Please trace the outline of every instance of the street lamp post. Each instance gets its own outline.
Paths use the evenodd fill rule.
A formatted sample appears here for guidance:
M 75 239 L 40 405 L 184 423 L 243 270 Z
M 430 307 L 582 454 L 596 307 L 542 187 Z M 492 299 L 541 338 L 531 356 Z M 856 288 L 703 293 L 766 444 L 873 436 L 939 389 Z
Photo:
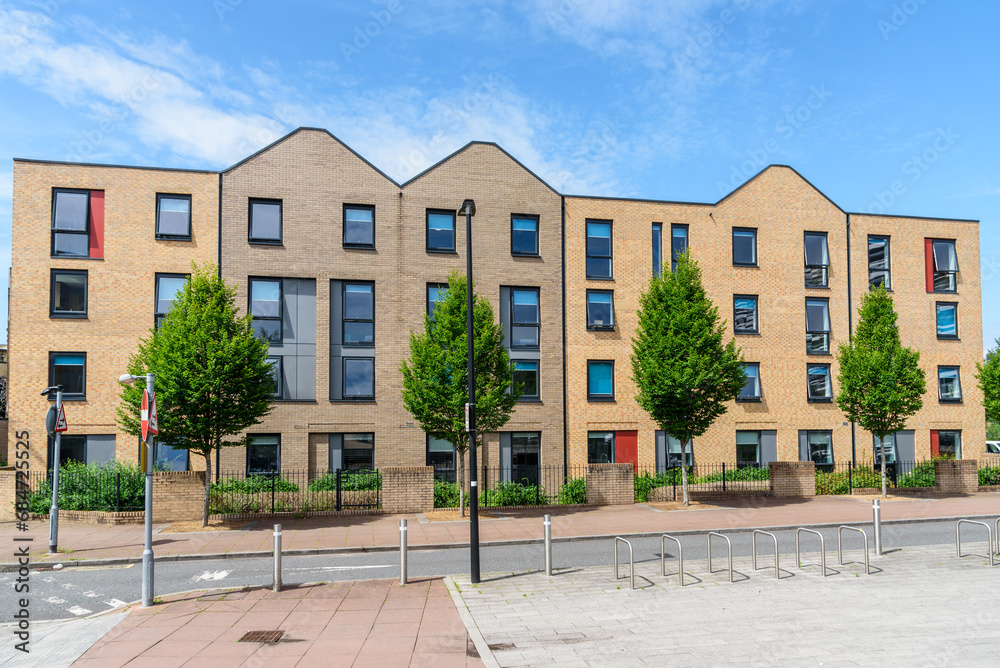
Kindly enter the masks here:
M 50 463 L 52 470 L 52 499 L 50 511 L 49 555 L 57 554 L 58 530 L 58 503 L 59 469 L 61 453 L 61 430 L 57 431 L 59 417 L 61 413 L 63 401 L 62 399 L 63 385 L 55 385 L 42 391 L 42 396 L 46 396 L 55 391 L 55 400 L 54 411 L 50 410 L 53 415 L 51 419 L 47 418 L 47 429 L 53 435 L 53 457 Z
M 477 444 L 474 351 L 472 256 L 472 217 L 476 212 L 475 201 L 467 198 L 463 203 L 459 212 L 466 216 L 467 268 L 467 330 L 468 352 L 468 425 L 470 449 L 470 579 L 473 584 L 480 583 L 479 525 L 478 520 Z
M 144 469 L 145 478 L 144 523 L 144 549 L 142 553 L 142 582 L 141 586 L 142 600 L 142 607 L 149 607 L 153 605 L 154 589 L 154 557 L 152 547 L 152 474 L 154 454 L 153 443 L 154 436 L 150 433 L 142 447 L 146 448 L 145 452 Z M 147 391 L 151 406 L 154 400 L 154 373 L 146 373 L 145 378 Z M 123 374 L 119 378 L 119 382 L 126 383 L 132 383 L 144 377 L 140 375 Z

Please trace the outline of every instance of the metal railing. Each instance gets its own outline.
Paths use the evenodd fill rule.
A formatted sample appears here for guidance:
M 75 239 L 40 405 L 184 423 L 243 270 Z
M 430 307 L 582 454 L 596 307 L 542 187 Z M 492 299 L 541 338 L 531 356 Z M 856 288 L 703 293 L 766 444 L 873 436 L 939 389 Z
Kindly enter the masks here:
M 615 537 L 614 542 L 614 554 L 615 580 L 619 579 L 619 569 L 618 546 L 619 542 L 625 543 L 628 547 L 629 555 L 629 564 L 630 568 L 629 572 L 630 582 L 630 588 L 635 590 L 634 577 L 634 567 L 633 550 L 631 542 L 621 537 Z
M 681 543 L 679 539 L 673 536 L 664 533 L 661 537 L 661 575 L 666 578 L 665 565 L 665 541 L 668 539 L 673 541 L 677 544 L 678 552 L 678 572 L 679 584 L 682 588 L 684 585 L 683 574 L 683 552 Z
M 243 471 L 223 471 L 210 487 L 210 514 L 237 514 L 352 510 L 365 509 L 378 510 L 381 506 L 381 475 L 377 470 L 359 469 L 341 469 L 333 471 L 285 470 L 275 473 L 247 473 Z
M 812 529 L 802 528 L 798 528 L 795 533 L 796 553 L 796 564 L 799 569 L 802 569 L 802 566 L 800 556 L 800 534 L 803 532 L 814 534 L 819 537 L 821 550 L 821 564 L 823 577 L 827 576 L 825 553 L 825 542 L 821 533 Z
M 775 570 L 775 575 L 776 579 L 780 579 L 778 543 L 776 536 L 774 534 L 760 530 L 754 530 L 752 533 L 752 560 L 753 570 L 757 570 L 757 548 L 756 539 L 757 535 L 762 535 L 770 537 L 772 539 L 774 546 Z
M 1000 553 L 1000 518 L 999 516 L 995 522 L 994 535 L 996 539 L 997 546 L 996 550 L 999 555 Z
M 842 532 L 845 530 L 859 532 L 863 537 L 866 574 L 870 575 L 869 556 L 869 549 L 867 535 L 865 531 L 860 528 L 845 525 L 841 525 L 838 529 L 838 561 L 841 566 L 845 565 L 843 560 L 842 541 Z
M 713 573 L 712 562 L 712 538 L 713 536 L 724 539 L 726 541 L 728 549 L 728 559 L 729 579 L 730 583 L 734 582 L 733 571 L 733 564 L 731 542 L 727 536 L 717 532 L 709 532 L 707 538 L 707 560 L 709 573 Z
M 965 519 L 959 519 L 956 525 L 956 545 L 957 557 L 962 558 L 960 531 L 962 523 L 979 525 L 985 527 L 988 533 L 988 549 L 990 562 L 990 566 L 994 566 L 993 535 L 991 528 L 987 523 L 983 522 Z

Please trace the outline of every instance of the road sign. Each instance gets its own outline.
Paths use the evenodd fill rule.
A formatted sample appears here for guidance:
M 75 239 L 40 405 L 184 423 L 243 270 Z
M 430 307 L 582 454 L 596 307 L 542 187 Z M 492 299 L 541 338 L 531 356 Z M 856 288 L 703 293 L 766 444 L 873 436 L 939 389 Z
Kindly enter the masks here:
M 141 426 L 142 440 L 146 441 L 149 433 L 158 434 L 158 426 L 156 406 L 156 399 L 154 394 L 151 401 L 147 390 L 143 390 L 141 409 Z
M 57 416 L 57 410 L 55 405 L 50 405 L 47 411 L 46 418 L 46 430 L 49 436 L 54 438 L 55 434 L 55 428 Z
M 68 428 L 66 419 L 64 406 L 60 406 L 59 409 L 58 416 L 56 420 L 53 432 L 57 433 L 66 432 Z

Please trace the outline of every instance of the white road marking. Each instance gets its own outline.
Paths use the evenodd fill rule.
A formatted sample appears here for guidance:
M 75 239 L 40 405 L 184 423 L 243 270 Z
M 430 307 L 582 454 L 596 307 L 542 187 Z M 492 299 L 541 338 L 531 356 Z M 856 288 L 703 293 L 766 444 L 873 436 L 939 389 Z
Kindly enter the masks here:
M 61 585 L 63 588 L 69 590 L 69 589 L 78 588 L 78 585 L 73 584 L 69 583 L 66 583 Z
M 43 581 L 51 583 L 55 581 L 54 578 L 50 577 L 45 577 L 44 576 Z
M 112 598 L 103 602 L 104 604 L 109 606 L 112 608 L 116 608 L 125 606 L 126 604 L 125 602 L 117 599 Z
M 99 594 L 93 591 L 88 591 L 83 593 L 83 595 L 89 597 L 94 598 L 99 596 Z
M 87 609 L 83 608 L 79 606 L 74 606 L 67 609 L 67 611 L 77 616 L 83 615 L 91 613 L 91 611 Z
M 45 602 L 56 605 L 65 603 L 67 601 L 54 596 L 46 599 L 44 598 Z
M 201 581 L 217 581 L 223 579 L 229 575 L 232 571 L 228 570 L 222 570 L 218 571 L 206 571 L 199 575 L 193 577 L 192 580 L 196 582 Z
M 354 570 L 372 569 L 391 568 L 396 568 L 396 565 L 362 565 L 358 566 L 335 566 L 313 567 L 289 568 L 283 569 L 290 571 L 331 571 Z

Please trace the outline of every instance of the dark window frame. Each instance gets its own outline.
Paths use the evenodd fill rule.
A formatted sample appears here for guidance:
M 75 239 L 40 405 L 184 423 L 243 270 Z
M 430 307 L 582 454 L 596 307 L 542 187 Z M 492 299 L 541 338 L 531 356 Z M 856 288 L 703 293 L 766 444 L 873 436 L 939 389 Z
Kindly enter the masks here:
M 952 454 L 956 459 L 960 459 L 962 457 L 963 443 L 962 435 L 963 431 L 962 429 L 939 429 L 937 430 L 931 430 L 937 432 L 938 440 L 938 453 L 940 457 L 941 455 L 940 438 L 942 433 L 956 434 L 955 452 Z
M 957 287 L 957 275 L 960 269 L 958 261 L 957 244 L 957 240 L 953 238 L 949 239 L 941 238 L 931 238 L 931 260 L 933 293 L 937 293 L 954 294 L 958 292 Z M 955 271 L 942 271 L 937 269 L 937 259 L 934 247 L 937 243 L 951 243 L 955 257 Z M 938 289 L 937 284 L 938 274 L 950 275 L 950 283 L 954 283 L 954 287 L 950 289 Z
M 886 273 L 885 288 L 888 292 L 892 290 L 891 248 L 891 235 L 875 234 L 870 234 L 867 236 L 868 244 L 868 252 L 869 256 L 868 263 L 868 272 L 869 290 L 874 289 L 878 286 L 872 284 L 872 269 L 870 256 L 872 240 L 885 241 L 885 260 L 886 268 L 873 270 L 880 272 L 884 271 Z
M 253 244 L 278 246 L 283 245 L 283 214 L 284 212 L 283 199 L 251 197 L 248 200 L 248 243 Z M 278 220 L 278 239 L 273 239 L 253 236 L 253 211 L 255 203 L 266 204 L 277 204 L 279 213 Z
M 830 257 L 828 237 L 828 232 L 804 231 L 803 235 L 804 251 L 804 262 L 808 260 L 808 253 L 806 250 L 806 239 L 811 236 L 820 237 L 822 238 L 825 249 L 827 264 L 823 265 L 819 264 L 804 264 L 805 272 L 807 277 L 810 269 L 819 269 L 822 280 L 822 284 L 810 284 L 806 279 L 803 286 L 808 289 L 829 289 L 829 279 Z
M 749 463 L 748 460 L 740 458 L 740 446 L 745 444 L 741 444 L 734 437 L 736 468 L 761 468 L 760 442 L 761 440 L 761 430 L 736 429 L 735 434 L 736 438 L 741 433 L 756 434 L 756 450 L 755 457 L 752 463 Z
M 733 325 L 734 335 L 757 335 L 760 333 L 759 314 L 759 295 L 739 294 L 733 294 Z M 737 310 L 736 299 L 752 299 L 754 302 L 754 329 L 737 329 L 736 325 L 737 321 Z
M 614 296 L 614 290 L 598 289 L 586 289 L 586 316 L 587 324 L 586 329 L 593 331 L 614 331 L 616 327 L 616 322 Z M 590 304 L 590 296 L 593 294 L 608 294 L 611 298 L 611 321 L 609 325 L 602 324 L 600 325 L 591 323 Z
M 158 311 L 159 299 L 159 281 L 161 277 L 170 278 L 183 278 L 189 280 L 190 278 L 190 274 L 173 273 L 165 272 L 156 272 L 154 276 L 154 327 L 158 328 L 160 323 L 160 318 L 166 316 L 166 313 L 161 313 Z
M 375 320 L 376 316 L 375 297 L 375 281 L 363 281 L 345 280 L 341 282 L 341 339 L 343 347 L 352 348 L 375 348 Z M 346 297 L 348 285 L 363 285 L 370 286 L 372 299 L 372 315 L 371 319 L 348 318 L 346 314 L 347 301 Z M 372 327 L 372 342 L 348 343 L 346 339 L 346 330 L 348 322 L 360 322 L 365 323 L 370 322 Z
M 807 363 L 807 399 L 809 403 L 831 403 L 834 397 L 832 373 L 832 368 L 830 363 L 810 363 Z M 829 390 L 829 395 L 821 397 L 812 397 L 810 379 L 811 375 L 809 371 L 809 367 L 824 367 L 826 371 L 827 386 Z
M 341 397 L 343 401 L 375 401 L 375 356 L 343 356 L 341 364 Z M 348 361 L 358 361 L 361 360 L 371 361 L 372 373 L 372 393 L 369 395 L 348 395 L 346 390 L 347 380 L 347 375 L 346 366 Z
M 510 231 L 511 255 L 522 257 L 540 257 L 540 216 L 531 214 L 523 214 L 511 213 Z M 514 220 L 529 220 L 533 221 L 535 225 L 534 234 L 534 252 L 527 252 L 515 251 L 514 246 Z
M 274 437 L 277 439 L 276 450 L 275 467 L 274 471 L 251 472 L 250 467 L 250 454 L 249 449 L 256 444 L 248 441 L 247 447 L 245 467 L 246 475 L 280 476 L 281 472 L 281 433 L 254 433 L 252 434 L 247 434 L 249 440 L 259 437 Z
M 617 439 L 617 432 L 614 430 L 588 430 L 587 434 L 588 446 L 588 464 L 595 463 L 606 463 L 604 462 L 593 462 L 591 461 L 589 444 L 593 434 L 611 434 L 610 445 L 611 448 L 610 453 L 609 463 L 614 463 L 616 459 Z
M 425 210 L 425 251 L 429 253 L 457 254 L 457 212 L 454 210 L 429 208 Z M 452 220 L 451 249 L 430 247 L 430 229 L 429 224 L 431 215 L 449 215 Z
M 458 461 L 456 448 L 452 444 L 451 457 L 451 467 L 437 467 L 432 460 L 430 448 L 430 439 L 444 440 L 440 436 L 436 436 L 429 433 L 425 433 L 425 446 L 426 466 L 433 466 L 433 475 L 436 480 L 438 477 L 438 471 L 444 472 L 443 479 L 450 482 L 455 481 L 457 465 Z M 438 455 L 442 452 L 438 450 Z
M 375 205 L 354 204 L 344 203 L 342 206 L 342 246 L 346 249 L 376 249 L 376 209 Z M 362 243 L 348 242 L 346 238 L 347 234 L 347 213 L 349 209 L 352 210 L 366 210 L 371 212 L 371 239 L 371 243 Z
M 522 402 L 540 402 L 540 382 L 541 368 L 540 360 L 532 359 L 511 359 L 512 375 L 512 383 L 515 371 L 514 366 L 520 363 L 534 364 L 536 368 L 534 369 L 535 379 L 535 394 L 522 394 L 517 401 Z
M 350 471 L 373 470 L 376 468 L 375 457 L 375 432 L 338 432 L 341 439 L 341 451 L 343 470 Z M 370 459 L 371 463 L 371 467 L 357 466 L 348 466 L 346 460 L 347 456 L 346 453 L 348 450 L 357 451 L 369 451 L 371 454 Z M 370 447 L 366 448 L 351 448 L 345 447 L 349 436 L 355 437 L 360 436 L 371 436 Z M 354 438 L 353 441 L 360 442 L 360 439 Z
M 806 430 L 806 444 L 808 459 L 805 461 L 813 461 L 816 467 L 832 467 L 835 461 L 834 450 L 834 437 L 833 430 L 827 430 L 819 429 L 817 430 Z M 821 463 L 815 461 L 812 457 L 810 435 L 812 434 L 825 434 L 829 436 L 829 461 Z
M 87 189 L 67 188 L 53 188 L 51 201 L 50 256 L 56 258 L 90 259 L 90 240 L 92 211 L 91 200 L 91 190 Z M 83 194 L 87 195 L 87 207 L 85 217 L 85 227 L 84 231 L 76 230 L 65 230 L 56 228 L 57 199 L 60 193 Z M 71 234 L 84 236 L 87 240 L 87 255 L 82 255 L 63 253 L 56 253 L 56 234 Z
M 54 357 L 61 355 L 74 355 L 83 357 L 82 372 L 82 392 L 71 392 L 63 391 L 63 401 L 85 401 L 87 398 L 87 353 L 84 351 L 50 351 L 48 359 L 48 384 L 50 387 L 56 384 L 55 380 Z M 49 400 L 54 402 L 57 394 L 53 392 L 48 395 Z
M 587 359 L 587 400 L 593 402 L 614 402 L 616 394 L 615 371 L 615 360 L 601 359 Z M 611 394 L 595 394 L 591 392 L 590 375 L 590 368 L 592 364 L 610 364 L 611 368 Z
M 806 313 L 807 355 L 830 355 L 830 342 L 832 331 L 832 322 L 829 305 L 829 298 L 825 297 L 807 297 L 805 301 L 806 309 Z M 825 303 L 826 320 L 828 329 L 824 330 L 809 330 L 808 306 L 810 301 L 821 301 Z M 825 350 L 808 350 L 808 334 L 825 334 Z
M 963 403 L 964 396 L 962 390 L 960 370 L 960 365 L 937 365 L 938 391 L 938 397 L 939 403 L 946 404 L 959 404 Z M 956 372 L 955 379 L 957 390 L 957 398 L 944 398 L 942 395 L 942 387 L 941 383 L 942 379 L 941 373 L 945 370 L 953 370 Z
M 282 399 L 284 390 L 283 377 L 283 356 L 277 355 L 268 355 L 267 361 L 275 360 L 277 364 L 272 364 L 272 366 L 276 366 L 277 372 L 276 390 L 272 395 L 273 399 L 277 401 Z
M 192 241 L 193 215 L 193 204 L 192 195 L 186 194 L 162 193 L 158 192 L 156 195 L 156 205 L 154 238 L 162 240 L 187 241 Z M 167 234 L 160 232 L 160 203 L 162 199 L 169 199 L 186 200 L 188 203 L 188 219 L 187 221 L 188 231 L 186 235 Z
M 744 368 L 752 366 L 756 368 L 757 389 L 757 394 L 752 396 L 744 396 L 742 393 L 742 387 L 735 401 L 742 403 L 758 403 L 762 402 L 763 398 L 762 383 L 760 375 L 760 362 L 744 362 L 743 364 Z
M 690 226 L 687 224 L 671 224 L 670 246 L 671 252 L 671 268 L 672 272 L 676 272 L 676 259 L 674 249 L 674 245 L 675 231 L 683 229 L 685 233 L 684 237 L 685 241 L 685 246 L 684 251 L 688 251 L 690 247 Z
M 252 321 L 258 319 L 272 321 L 277 321 L 279 325 L 279 337 L 275 342 L 267 338 L 268 345 L 281 345 L 283 341 L 283 336 L 284 332 L 283 321 L 284 302 L 283 295 L 283 281 L 281 278 L 261 276 L 248 276 L 248 312 L 251 316 Z M 253 283 L 256 281 L 269 282 L 277 282 L 279 286 L 278 305 L 278 316 L 257 316 L 253 314 Z
M 959 330 L 958 309 L 959 305 L 958 302 L 947 302 L 935 301 L 935 327 L 937 339 L 942 340 L 960 340 Z M 938 318 L 939 312 L 939 307 L 945 305 L 953 307 L 955 326 L 955 335 L 941 334 L 939 330 Z
M 433 288 L 448 290 L 448 283 L 426 283 L 425 293 L 426 307 L 426 313 L 433 323 L 434 319 L 432 305 L 438 302 L 432 302 L 430 298 L 430 289 Z
M 512 334 L 509 348 L 519 350 L 536 350 L 540 349 L 541 312 L 540 288 L 536 287 L 520 287 L 510 286 L 509 306 L 510 324 Z M 516 321 L 514 315 L 514 295 L 516 291 L 527 292 L 535 292 L 538 314 L 537 322 L 533 323 L 521 323 Z M 537 343 L 526 345 L 515 345 L 513 341 L 513 327 L 518 327 L 535 328 L 536 332 L 535 336 Z
M 597 280 L 614 281 L 614 252 L 613 248 L 614 232 L 614 225 L 613 220 L 599 219 L 591 219 L 589 218 L 585 220 L 584 230 L 585 236 L 585 272 L 587 280 Z M 591 253 L 589 241 L 590 237 L 588 230 L 590 223 L 607 224 L 609 229 L 608 242 L 609 248 L 608 255 L 596 255 Z M 589 265 L 588 261 L 592 258 L 599 259 L 607 259 L 609 262 L 609 272 L 608 276 L 591 275 L 589 271 Z
M 658 222 L 652 222 L 652 270 L 653 276 L 660 278 L 662 273 L 663 257 L 663 224 Z
M 50 271 L 50 288 L 49 292 L 50 296 L 49 313 L 50 318 L 65 319 L 87 319 L 89 311 L 89 277 L 88 270 L 51 268 Z M 55 311 L 56 295 L 56 274 L 83 275 L 85 279 L 84 294 L 84 305 L 82 311 Z
M 731 228 L 732 256 L 732 265 L 738 267 L 759 267 L 759 259 L 757 245 L 758 228 L 752 227 L 737 227 L 735 226 Z M 735 241 L 737 232 L 751 232 L 753 239 L 753 262 L 738 262 L 736 259 Z

